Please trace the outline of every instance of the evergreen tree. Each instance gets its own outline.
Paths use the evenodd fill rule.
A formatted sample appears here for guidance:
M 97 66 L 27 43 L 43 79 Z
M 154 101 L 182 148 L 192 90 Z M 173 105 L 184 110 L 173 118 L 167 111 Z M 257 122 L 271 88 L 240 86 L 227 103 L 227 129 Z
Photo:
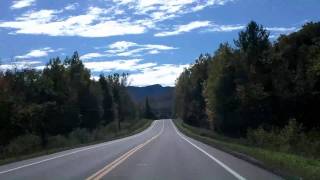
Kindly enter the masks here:
M 269 127 L 275 126 L 282 127 L 286 125 L 290 119 L 294 118 L 307 129 L 319 128 L 320 124 L 317 117 L 317 105 L 320 101 L 319 65 L 320 57 L 319 39 L 320 35 L 320 23 L 307 23 L 300 31 L 287 35 L 282 35 L 274 44 L 269 41 L 269 32 L 262 26 L 254 22 L 250 22 L 246 28 L 239 33 L 239 37 L 235 42 L 236 47 L 233 48 L 227 44 L 222 44 L 212 57 L 205 61 L 196 60 L 195 64 L 184 70 L 177 80 L 175 92 L 175 110 L 177 117 L 183 119 L 186 123 L 197 126 L 203 126 L 231 136 L 244 136 L 249 128 L 256 128 L 262 125 Z M 204 123 L 204 119 L 208 119 L 208 124 Z M 203 114 L 203 109 L 205 109 L 205 116 Z M 202 91 L 202 95 L 198 93 Z
M 113 121 L 114 119 L 114 109 L 113 98 L 110 84 L 108 82 L 104 76 L 102 75 L 100 75 L 100 77 L 99 82 L 103 92 L 103 104 L 102 102 L 103 110 L 103 114 L 104 124 L 107 124 Z
M 127 82 L 126 84 L 127 75 L 121 76 L 117 74 L 111 75 L 107 78 L 101 76 L 99 82 L 90 79 L 90 72 L 81 61 L 76 51 L 71 58 L 66 58 L 63 62 L 58 58 L 51 59 L 43 71 L 40 71 L 28 68 L 20 70 L 15 69 L 6 71 L 0 74 L 0 122 L 3 126 L 0 126 L 0 152 L 2 152 L 1 148 L 17 137 L 29 135 L 35 136 L 39 138 L 43 147 L 47 146 L 48 138 L 53 136 L 62 135 L 66 136 L 71 132 L 80 128 L 92 131 L 102 125 L 105 125 L 113 121 L 117 121 L 120 130 L 120 122 L 132 120 L 136 119 L 136 105 L 133 103 L 126 90 Z
M 153 112 L 151 106 L 150 108 L 149 99 L 147 96 L 145 100 L 144 111 L 144 118 L 149 119 L 154 119 L 155 117 L 154 113 Z

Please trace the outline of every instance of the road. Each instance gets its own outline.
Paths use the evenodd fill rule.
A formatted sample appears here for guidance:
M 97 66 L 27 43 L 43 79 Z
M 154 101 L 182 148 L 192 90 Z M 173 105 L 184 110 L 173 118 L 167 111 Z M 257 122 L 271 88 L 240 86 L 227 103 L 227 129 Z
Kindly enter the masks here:
M 56 179 L 84 179 L 91 180 L 95 179 L 120 180 L 173 180 L 177 179 L 186 180 L 213 180 L 260 179 L 281 179 L 281 178 L 267 171 L 242 160 L 183 135 L 176 128 L 171 120 L 157 120 L 146 130 L 136 135 L 121 139 L 95 145 L 70 150 L 0 166 L 0 179 L 10 180 L 29 179 L 35 180 Z

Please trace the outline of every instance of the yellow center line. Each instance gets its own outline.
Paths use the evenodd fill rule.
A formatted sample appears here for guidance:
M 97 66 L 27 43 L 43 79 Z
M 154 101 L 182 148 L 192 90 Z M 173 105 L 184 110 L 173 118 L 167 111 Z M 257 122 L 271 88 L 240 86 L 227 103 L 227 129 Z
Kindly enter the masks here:
M 133 148 L 129 151 L 124 154 L 109 164 L 86 179 L 87 180 L 97 180 L 101 179 L 111 171 L 127 159 L 131 156 L 136 152 L 148 144 L 152 141 L 159 137 L 162 133 L 164 128 L 164 121 L 163 124 L 161 131 L 156 135 L 151 138 L 143 143 Z

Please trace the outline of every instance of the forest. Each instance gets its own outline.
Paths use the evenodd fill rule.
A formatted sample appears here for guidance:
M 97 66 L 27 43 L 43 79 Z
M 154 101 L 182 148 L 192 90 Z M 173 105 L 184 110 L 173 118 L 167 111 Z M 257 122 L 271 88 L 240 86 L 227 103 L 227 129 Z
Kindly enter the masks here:
M 308 22 L 299 31 L 286 35 L 281 35 L 277 40 L 270 40 L 268 31 L 263 26 L 251 21 L 244 30 L 239 33 L 233 44 L 223 42 L 213 55 L 209 54 L 202 55 L 188 68 L 180 75 L 176 82 L 175 97 L 175 115 L 189 125 L 208 129 L 222 135 L 234 138 L 246 138 L 256 145 L 286 152 L 293 152 L 310 156 L 317 154 L 319 158 L 320 144 L 320 128 L 319 114 L 320 94 L 320 23 Z
M 146 116 L 150 117 L 150 108 L 147 102 L 147 113 L 144 112 L 143 107 L 139 106 L 132 101 L 127 91 L 127 74 L 100 75 L 99 80 L 92 80 L 91 75 L 89 70 L 85 68 L 76 51 L 71 58 L 68 57 L 62 61 L 58 58 L 51 59 L 44 69 L 41 71 L 29 68 L 5 70 L 0 73 L 0 158 L 31 153 L 43 149 L 53 147 L 62 147 L 73 144 L 87 143 L 94 140 L 101 140 L 108 132 L 117 132 L 122 130 L 122 124 L 133 124 L 139 121 Z

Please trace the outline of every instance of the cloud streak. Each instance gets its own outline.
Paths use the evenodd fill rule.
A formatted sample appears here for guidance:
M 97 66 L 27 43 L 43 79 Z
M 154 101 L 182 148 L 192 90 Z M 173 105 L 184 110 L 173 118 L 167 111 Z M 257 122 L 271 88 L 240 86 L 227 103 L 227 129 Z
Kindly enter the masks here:
M 158 33 L 155 34 L 156 37 L 160 37 L 169 36 L 178 35 L 184 33 L 189 32 L 193 30 L 205 27 L 209 27 L 210 25 L 210 21 L 195 21 L 188 23 L 188 24 L 176 26 L 172 31 L 166 31 Z
M 268 27 L 266 28 L 268 31 L 279 32 L 293 32 L 298 30 L 298 28 L 296 27 Z
M 126 56 L 124 57 L 131 56 L 139 56 L 142 54 L 140 53 L 149 54 L 157 54 L 161 52 L 159 51 L 164 51 L 173 50 L 177 49 L 177 48 L 165 45 L 151 44 L 138 44 L 133 42 L 123 41 L 119 41 L 109 45 L 109 50 L 105 51 L 108 53 L 112 56 L 112 55 L 121 56 Z
M 271 32 L 269 38 L 271 39 L 275 39 L 279 37 L 280 35 L 284 34 L 284 35 L 294 32 L 298 31 L 301 28 L 295 27 L 267 27 L 266 29 Z
M 31 68 L 36 68 L 33 66 L 36 66 L 40 64 L 42 64 L 42 62 L 40 61 L 16 61 L 14 62 L 5 64 L 1 64 L 0 66 L 0 70 L 5 70 L 3 71 L 8 70 L 16 69 Z
M 199 11 L 207 7 L 214 6 L 220 6 L 234 0 L 170 0 L 172 1 L 167 0 L 163 1 L 153 0 L 141 0 L 137 1 L 129 0 L 113 0 L 118 6 L 122 8 L 126 8 L 134 11 L 134 14 L 146 16 L 156 22 L 160 22 L 166 20 L 175 18 L 181 16 L 181 15 Z
M 44 57 L 48 56 L 49 53 L 56 52 L 56 50 L 54 50 L 49 47 L 47 47 L 43 48 L 34 50 L 32 50 L 26 54 L 17 56 L 14 57 L 17 59 L 24 59 L 37 58 Z
M 71 3 L 73 4 L 69 4 L 63 8 L 65 9 L 63 10 L 71 10 L 69 11 L 74 10 L 80 5 L 77 3 Z
M 127 19 L 113 19 L 104 16 L 107 14 L 112 13 L 110 9 L 107 9 L 95 7 L 90 7 L 85 14 L 78 15 L 74 16 L 63 17 L 59 17 L 64 10 L 53 10 L 45 9 L 37 11 L 31 11 L 24 14 L 18 17 L 13 21 L 0 22 L 0 27 L 4 28 L 15 29 L 11 34 L 31 34 L 38 35 L 61 36 L 68 36 L 93 37 L 103 37 L 116 36 L 130 34 L 141 34 L 146 31 L 146 27 L 145 27 Z
M 169 64 L 159 64 L 151 62 L 144 63 L 142 59 L 131 59 L 127 60 L 122 60 L 102 61 L 86 62 L 84 63 L 85 67 L 91 70 L 94 74 L 115 71 L 120 71 L 129 72 L 129 77 L 128 79 L 131 85 L 138 86 L 145 86 L 156 83 L 165 86 L 174 86 L 176 78 L 179 76 L 183 69 L 189 66 L 188 64 L 181 65 Z M 98 77 L 92 77 L 95 79 Z
M 147 68 L 144 69 L 140 72 L 129 75 L 129 80 L 133 86 L 146 86 L 151 84 L 155 84 L 155 82 L 164 86 L 173 86 L 175 85 L 175 81 L 182 72 L 184 68 L 188 67 L 188 64 L 183 65 L 167 64 L 162 64 L 164 65 L 160 65 Z
M 131 59 L 127 60 L 122 60 L 102 61 L 98 61 L 86 62 L 84 63 L 85 67 L 89 69 L 94 72 L 101 72 L 120 71 L 127 71 L 127 72 L 143 70 L 143 69 L 151 67 L 156 65 L 156 63 L 141 63 L 142 59 Z
M 231 1 L 233 0 L 182 0 L 166 1 L 144 0 L 135 1 L 127 0 L 110 0 L 106 6 L 94 7 L 89 7 L 86 12 L 75 15 L 70 11 L 75 10 L 80 4 L 66 4 L 66 6 L 61 9 L 49 9 L 33 10 L 23 14 L 14 19 L 15 20 L 0 21 L 0 28 L 5 28 L 13 30 L 9 33 L 13 35 L 18 34 L 46 35 L 51 36 L 75 36 L 92 38 L 116 36 L 129 35 L 134 35 L 146 33 L 150 30 L 158 28 L 159 23 L 169 19 L 180 17 L 181 15 L 195 12 L 211 6 L 219 6 Z M 15 1 L 11 8 L 21 8 L 31 6 L 35 4 L 35 0 L 21 0 L 19 1 Z M 67 13 L 72 13 L 71 15 Z
M 126 41 L 118 41 L 109 45 L 105 51 L 100 53 L 101 52 L 94 52 L 86 54 L 82 56 L 81 57 L 82 60 L 87 60 L 105 57 L 139 57 L 143 55 L 150 54 L 158 54 L 164 51 L 174 50 L 178 49 L 178 48 L 170 46 L 158 44 L 139 44 L 134 42 Z
M 202 29 L 201 32 L 227 32 L 238 31 L 243 30 L 246 26 L 242 24 L 224 25 L 217 24 L 213 22 L 209 21 L 194 21 L 187 24 L 173 26 L 175 27 L 168 31 L 166 31 L 160 32 L 155 34 L 154 36 L 159 37 L 171 36 L 178 35 L 189 32 L 199 29 Z M 272 39 L 274 36 L 278 36 L 281 34 L 287 34 L 296 31 L 300 29 L 296 27 L 266 27 L 266 30 L 270 31 L 272 35 L 271 36 Z
M 88 60 L 98 58 L 109 56 L 107 54 L 97 53 L 88 53 L 86 54 L 81 56 L 81 60 Z
M 14 9 L 19 9 L 31 6 L 35 4 L 36 0 L 15 0 L 17 1 L 13 1 L 13 3 L 11 7 L 9 8 Z
M 245 25 L 235 24 L 237 25 L 224 25 L 212 24 L 209 28 L 204 31 L 211 32 L 226 32 L 237 31 L 241 30 L 245 28 Z
M 158 37 L 162 37 L 169 36 L 177 35 L 185 33 L 190 32 L 197 29 L 204 29 L 203 32 L 228 32 L 240 30 L 244 28 L 246 26 L 237 24 L 238 25 L 219 25 L 209 21 L 194 21 L 187 24 L 175 26 L 172 30 L 168 31 L 160 32 L 155 34 L 154 36 Z

